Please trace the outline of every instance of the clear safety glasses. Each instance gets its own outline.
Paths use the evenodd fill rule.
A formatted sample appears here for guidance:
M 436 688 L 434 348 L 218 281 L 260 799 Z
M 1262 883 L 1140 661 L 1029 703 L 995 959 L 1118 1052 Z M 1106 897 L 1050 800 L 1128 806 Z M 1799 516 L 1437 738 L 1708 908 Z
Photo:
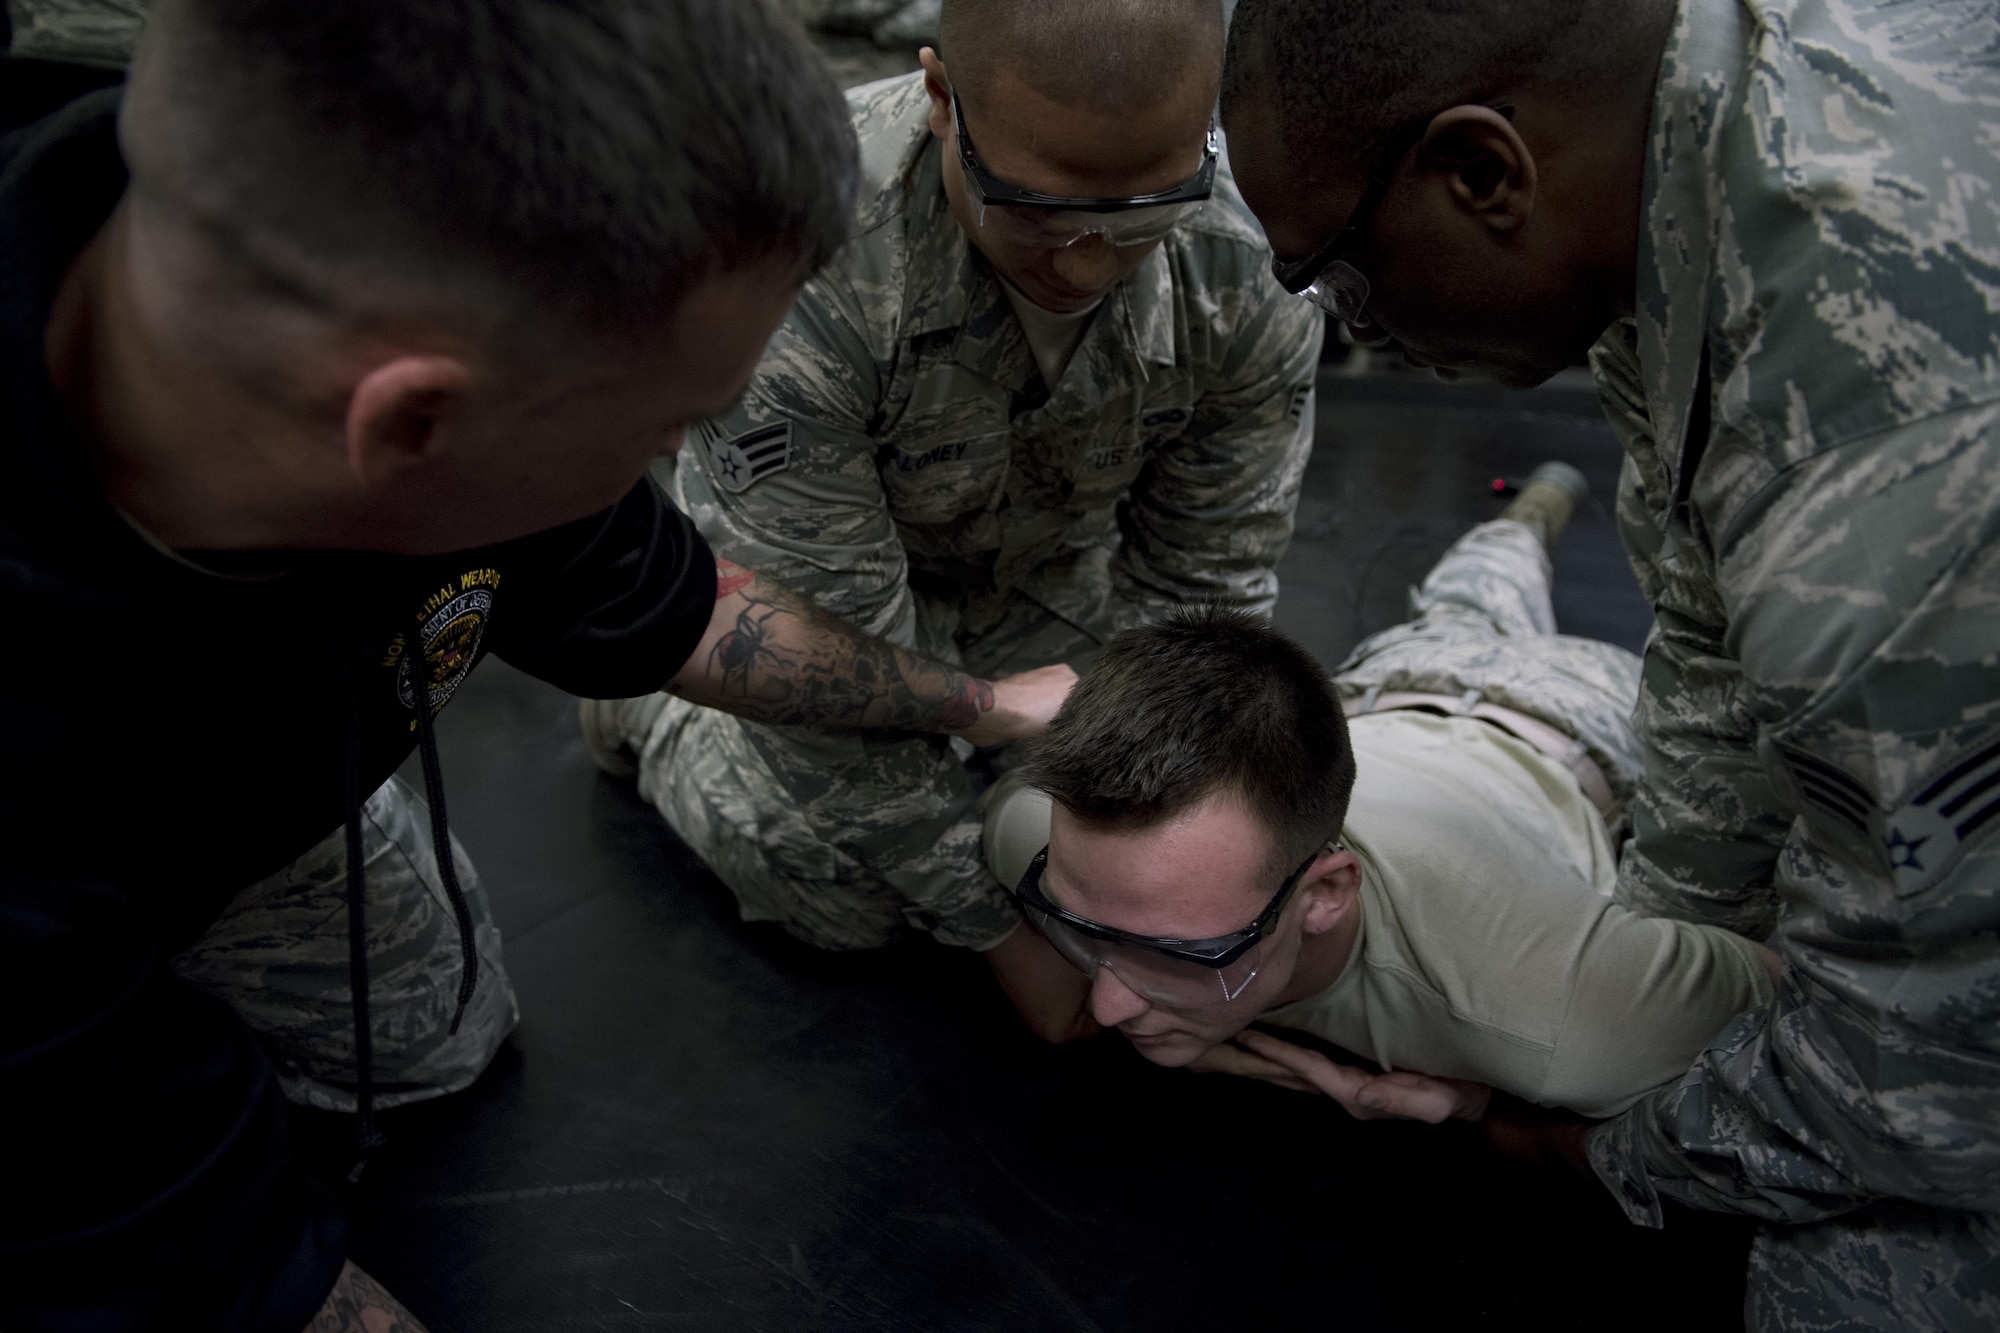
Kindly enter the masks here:
M 1182 1010 L 1214 1007 L 1237 1000 L 1249 989 L 1261 970 L 1269 932 L 1275 927 L 1296 887 L 1321 853 L 1317 849 L 1283 883 L 1262 913 L 1250 925 L 1224 936 L 1193 940 L 1137 935 L 1071 913 L 1048 898 L 1042 886 L 1049 854 L 1046 847 L 1034 857 L 1013 894 L 1029 921 L 1079 970 L 1093 978 L 1100 968 L 1107 969 L 1148 1002 Z
M 976 204 L 975 219 L 982 228 L 1015 245 L 1043 249 L 1062 249 L 1095 235 L 1120 248 L 1146 245 L 1162 239 L 1184 218 L 1201 204 L 1172 204 L 1124 213 L 1102 213 L 1079 210 L 1059 212 L 1038 208 Z
M 1367 277 L 1351 263 L 1337 257 L 1343 250 L 1361 244 L 1388 186 L 1386 177 L 1370 181 L 1346 224 L 1328 243 L 1304 260 L 1288 263 L 1272 258 L 1272 274 L 1286 291 L 1299 295 L 1353 327 L 1363 325 L 1370 287 Z
M 1414 119 L 1391 137 L 1382 169 L 1370 177 L 1347 222 L 1328 242 L 1305 259 L 1288 262 L 1272 257 L 1272 274 L 1286 292 L 1299 295 L 1353 327 L 1363 327 L 1369 322 L 1365 311 L 1371 290 L 1368 277 L 1340 254 L 1362 246 L 1400 160 L 1420 141 L 1433 116 Z M 1512 105 L 1495 105 L 1491 109 L 1511 121 L 1516 110 Z
M 1169 189 L 1138 196 L 1111 198 L 1084 198 L 1043 194 L 999 179 L 984 164 L 971 144 L 960 103 L 952 97 L 958 152 L 979 226 L 1014 244 L 1040 249 L 1061 249 L 1096 234 L 1116 246 L 1139 246 L 1160 240 L 1211 196 L 1221 144 L 1219 127 L 1211 123 L 1207 134 L 1202 165 L 1192 177 Z

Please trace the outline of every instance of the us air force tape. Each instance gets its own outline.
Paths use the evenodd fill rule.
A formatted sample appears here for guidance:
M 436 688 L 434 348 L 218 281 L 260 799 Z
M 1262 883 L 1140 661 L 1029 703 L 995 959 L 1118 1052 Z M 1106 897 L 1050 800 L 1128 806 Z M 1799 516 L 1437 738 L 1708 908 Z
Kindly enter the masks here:
M 724 439 L 712 436 L 709 441 L 711 470 L 717 483 L 732 494 L 739 494 L 760 479 L 787 467 L 790 460 L 793 423 L 787 418 Z

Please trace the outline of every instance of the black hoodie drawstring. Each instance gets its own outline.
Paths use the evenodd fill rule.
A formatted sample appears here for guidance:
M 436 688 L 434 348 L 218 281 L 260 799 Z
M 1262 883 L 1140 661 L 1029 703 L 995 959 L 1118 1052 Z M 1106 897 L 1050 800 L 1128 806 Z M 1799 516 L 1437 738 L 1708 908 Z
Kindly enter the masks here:
M 361 711 L 356 687 L 344 655 L 338 654 L 345 697 L 346 776 L 345 781 L 346 900 L 356 1065 L 357 1147 L 349 1182 L 359 1181 L 369 1154 L 385 1141 L 375 1128 L 372 1076 L 372 1033 L 366 935 L 366 878 L 361 821 Z M 434 862 L 455 916 L 461 951 L 461 977 L 456 1006 L 448 1032 L 455 1036 L 476 988 L 478 969 L 474 924 L 456 874 L 427 680 L 417 664 L 427 664 L 423 646 L 421 615 L 403 659 L 411 689 L 434 846 Z
M 411 649 L 404 656 L 411 663 L 412 695 L 416 705 L 419 745 L 438 873 L 454 913 L 460 939 L 462 969 L 456 1009 L 448 1031 L 455 1036 L 477 985 L 478 963 L 473 922 L 456 874 L 446 811 L 444 787 L 436 743 L 428 679 L 418 682 L 418 662 L 427 665 L 422 642 L 422 620 L 420 616 Z

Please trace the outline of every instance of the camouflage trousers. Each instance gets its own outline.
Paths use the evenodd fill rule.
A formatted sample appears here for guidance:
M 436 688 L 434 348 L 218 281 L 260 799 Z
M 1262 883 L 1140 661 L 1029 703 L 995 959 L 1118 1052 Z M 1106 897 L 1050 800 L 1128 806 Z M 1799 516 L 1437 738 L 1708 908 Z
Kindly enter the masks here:
M 1611 787 L 1616 809 L 1627 806 L 1643 762 L 1632 718 L 1639 691 L 1640 659 L 1614 644 L 1556 633 L 1551 597 L 1552 565 L 1538 532 L 1523 523 L 1502 519 L 1478 526 L 1454 543 L 1411 596 L 1411 619 L 1372 636 L 1357 646 L 1335 672 L 1335 683 L 1344 701 L 1400 690 L 1460 696 L 1472 691 L 1485 701 L 1535 717 L 1585 745 Z
M 1019 924 L 1017 909 L 983 862 L 981 823 L 964 745 L 941 736 L 877 735 L 763 726 L 662 694 L 600 704 L 606 740 L 628 747 L 637 757 L 639 791 L 734 893 L 744 920 L 776 922 L 807 944 L 836 951 L 881 947 L 915 928 L 946 943 L 980 950 L 997 943 Z M 916 594 L 915 650 L 991 678 L 1079 657 L 1098 646 L 1100 637 L 1019 594 L 928 595 Z
M 1752 1245 L 1745 1324 L 1756 1333 L 1867 1333 L 1887 1329 L 1949 1333 L 1983 1333 L 2000 1327 L 2000 1215 L 1947 1210 L 1894 1201 L 1816 1223 L 1763 1226 Z
M 393 778 L 369 798 L 362 811 L 375 1104 L 384 1108 L 434 1098 L 466 1087 L 483 1071 L 518 1019 L 517 1003 L 503 965 L 500 937 L 476 871 L 455 837 L 452 849 L 457 875 L 474 921 L 479 967 L 478 984 L 456 1035 L 449 1032 L 462 966 L 457 922 L 436 871 L 427 805 L 399 779 Z M 345 833 L 338 829 L 290 865 L 239 893 L 202 939 L 171 961 L 176 975 L 228 1004 L 244 1019 L 274 1063 L 284 1094 L 296 1103 L 334 1111 L 354 1112 L 356 1077 L 346 906 Z

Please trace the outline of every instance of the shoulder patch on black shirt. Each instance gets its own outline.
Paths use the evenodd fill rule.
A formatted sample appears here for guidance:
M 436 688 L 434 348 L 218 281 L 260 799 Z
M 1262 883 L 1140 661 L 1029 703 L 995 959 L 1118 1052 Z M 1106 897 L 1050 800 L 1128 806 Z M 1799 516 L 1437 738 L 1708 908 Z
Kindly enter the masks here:
M 396 687 L 399 699 L 405 708 L 415 709 L 417 664 L 420 660 L 428 677 L 428 701 L 433 715 L 442 709 L 475 665 L 502 575 L 496 568 L 472 568 L 440 588 L 423 603 L 419 630 L 423 644 L 420 658 L 409 652 L 405 634 L 396 634 L 381 665 L 397 670 Z
M 711 470 L 717 483 L 732 494 L 739 494 L 760 479 L 788 467 L 790 459 L 793 424 L 788 418 L 728 438 L 712 437 L 709 444 Z

